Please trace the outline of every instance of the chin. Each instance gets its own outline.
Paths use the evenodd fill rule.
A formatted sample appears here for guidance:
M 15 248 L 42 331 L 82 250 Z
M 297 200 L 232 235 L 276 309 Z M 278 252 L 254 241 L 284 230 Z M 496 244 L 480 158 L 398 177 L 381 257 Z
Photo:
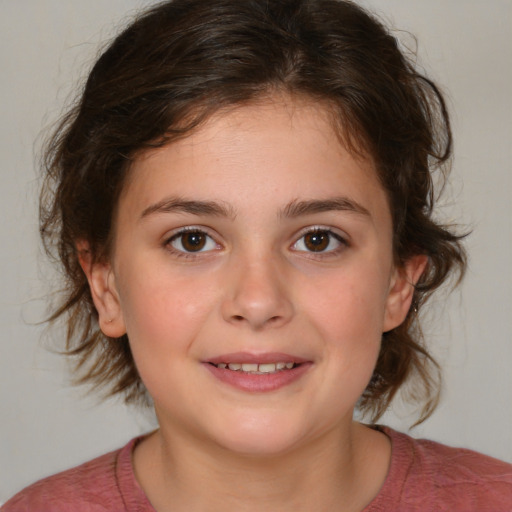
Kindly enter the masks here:
M 233 436 L 228 440 L 221 440 L 222 447 L 232 453 L 242 456 L 261 458 L 270 458 L 288 453 L 293 447 L 297 445 L 297 439 L 291 438 L 287 436 L 277 436 L 271 432 L 259 432 L 252 435 Z
M 251 457 L 259 457 L 266 458 L 285 454 L 302 443 L 308 436 L 298 428 L 297 424 L 290 421 L 278 421 L 274 418 L 264 418 L 260 416 L 230 421 L 229 424 L 220 429 L 219 435 L 214 436 L 218 445 L 235 454 Z

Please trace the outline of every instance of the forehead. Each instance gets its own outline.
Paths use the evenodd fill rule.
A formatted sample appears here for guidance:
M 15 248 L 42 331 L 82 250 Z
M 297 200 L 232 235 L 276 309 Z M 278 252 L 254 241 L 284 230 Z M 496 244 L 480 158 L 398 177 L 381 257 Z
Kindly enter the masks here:
M 149 150 L 139 155 L 132 164 L 119 204 L 141 211 L 169 195 L 223 201 L 235 210 L 259 202 L 269 208 L 282 208 L 282 203 L 296 200 L 325 198 L 349 194 L 356 202 L 380 207 L 385 199 L 371 159 L 359 153 L 347 150 L 339 133 L 334 127 L 330 111 L 320 103 L 280 97 L 219 111 L 187 136 L 161 148 Z

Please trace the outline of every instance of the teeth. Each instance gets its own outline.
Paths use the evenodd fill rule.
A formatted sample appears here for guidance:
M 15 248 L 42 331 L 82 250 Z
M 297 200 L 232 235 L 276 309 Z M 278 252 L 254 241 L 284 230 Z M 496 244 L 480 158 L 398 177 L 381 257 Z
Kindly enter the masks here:
M 229 370 L 236 371 L 242 371 L 247 373 L 260 374 L 265 374 L 272 373 L 286 369 L 292 369 L 296 363 L 290 362 L 279 362 L 277 363 L 264 363 L 260 364 L 254 363 L 220 363 L 216 365 L 218 368 L 223 369 L 229 368 Z
M 247 372 L 257 372 L 258 370 L 258 364 L 242 364 L 242 371 Z

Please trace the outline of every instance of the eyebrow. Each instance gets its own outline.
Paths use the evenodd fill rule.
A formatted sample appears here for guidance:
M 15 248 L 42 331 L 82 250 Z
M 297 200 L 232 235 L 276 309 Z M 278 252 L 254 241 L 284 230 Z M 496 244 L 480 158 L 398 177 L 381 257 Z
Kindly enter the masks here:
M 162 213 L 181 212 L 196 215 L 202 215 L 222 217 L 235 218 L 235 211 L 228 205 L 212 201 L 189 200 L 177 197 L 171 197 L 158 202 L 144 209 L 140 217 L 142 219 L 150 215 L 157 213 Z
M 371 217 L 370 212 L 364 207 L 355 201 L 346 197 L 335 197 L 335 198 L 316 200 L 309 200 L 303 201 L 295 200 L 289 203 L 282 211 L 280 215 L 283 217 L 293 218 L 305 215 L 333 211 L 344 211 L 351 212 L 366 216 Z
M 158 202 L 144 209 L 140 217 L 142 219 L 150 215 L 157 213 L 164 213 L 181 212 L 196 215 L 201 215 L 221 217 L 226 217 L 232 219 L 236 218 L 236 212 L 231 206 L 213 201 L 189 200 L 177 197 L 171 197 Z M 372 216 L 367 209 L 355 201 L 345 197 L 336 197 L 328 199 L 302 200 L 304 201 L 295 200 L 291 201 L 287 206 L 280 211 L 279 217 L 292 218 L 313 214 L 331 211 L 347 211 L 370 217 Z

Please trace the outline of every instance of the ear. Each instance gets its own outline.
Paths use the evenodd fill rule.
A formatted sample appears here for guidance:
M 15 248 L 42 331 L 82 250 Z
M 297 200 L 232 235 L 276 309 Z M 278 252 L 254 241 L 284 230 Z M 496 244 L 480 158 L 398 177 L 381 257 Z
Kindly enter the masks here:
M 93 262 L 92 255 L 88 243 L 84 241 L 80 241 L 76 243 L 79 262 L 87 278 L 94 304 L 98 313 L 98 320 L 100 328 L 105 335 L 114 338 L 120 337 L 126 333 L 125 325 L 114 276 L 110 263 L 106 262 Z
M 416 255 L 407 260 L 403 266 L 399 268 L 395 267 L 394 274 L 390 283 L 390 288 L 386 302 L 383 332 L 387 332 L 400 325 L 405 319 L 410 309 L 414 293 L 415 286 L 424 271 L 429 258 L 425 255 Z

